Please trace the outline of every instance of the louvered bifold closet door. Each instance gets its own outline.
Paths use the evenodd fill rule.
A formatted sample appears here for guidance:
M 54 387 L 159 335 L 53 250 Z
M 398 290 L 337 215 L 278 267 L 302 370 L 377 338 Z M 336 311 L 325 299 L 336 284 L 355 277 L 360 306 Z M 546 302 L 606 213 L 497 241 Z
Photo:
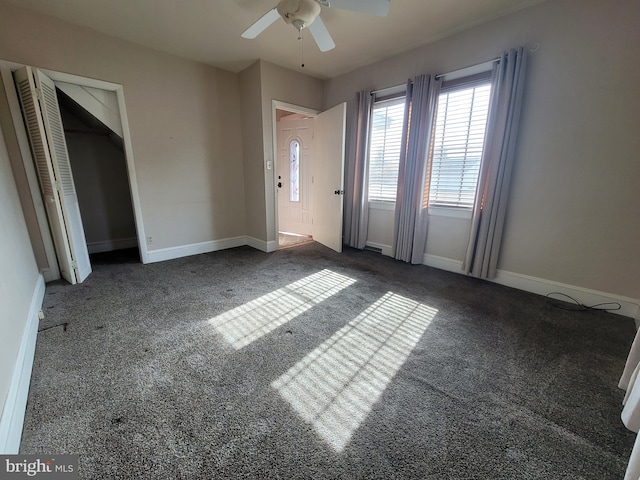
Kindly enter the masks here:
M 29 67 L 24 67 L 14 73 L 24 117 L 38 175 L 62 277 L 73 284 L 83 281 L 92 272 L 76 193 L 73 181 L 54 83 L 43 73 Z
M 56 181 L 48 145 L 32 70 L 28 66 L 14 72 L 14 79 L 16 84 L 31 148 L 40 184 L 42 196 L 54 243 L 60 271 L 63 278 L 72 284 L 77 284 L 69 242 L 63 216 L 61 199 L 56 186 Z
M 41 109 L 55 176 L 59 183 L 61 194 L 63 215 L 73 257 L 77 281 L 82 282 L 91 272 L 91 266 L 81 216 L 78 199 L 73 179 L 59 106 L 54 82 L 39 70 L 34 69 L 36 86 L 41 92 Z

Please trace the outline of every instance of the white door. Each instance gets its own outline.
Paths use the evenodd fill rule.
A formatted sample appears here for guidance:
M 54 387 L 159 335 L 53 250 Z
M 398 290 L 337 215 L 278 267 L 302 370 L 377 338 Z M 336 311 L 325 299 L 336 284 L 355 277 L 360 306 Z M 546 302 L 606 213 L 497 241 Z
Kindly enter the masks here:
M 342 252 L 343 197 L 344 191 L 344 167 L 345 145 L 346 103 L 342 103 L 316 116 L 314 122 L 313 204 L 313 236 L 314 240 L 338 252 Z
M 25 67 L 14 73 L 32 150 L 36 164 L 45 206 L 51 228 L 62 277 L 72 284 L 81 282 L 92 272 L 77 197 L 73 180 L 55 88 L 53 81 L 37 69 Z
M 286 120 L 278 122 L 278 156 L 277 175 L 278 227 L 279 231 L 308 235 L 312 235 L 311 213 L 312 209 L 311 188 L 311 172 L 313 133 L 313 119 L 305 120 Z

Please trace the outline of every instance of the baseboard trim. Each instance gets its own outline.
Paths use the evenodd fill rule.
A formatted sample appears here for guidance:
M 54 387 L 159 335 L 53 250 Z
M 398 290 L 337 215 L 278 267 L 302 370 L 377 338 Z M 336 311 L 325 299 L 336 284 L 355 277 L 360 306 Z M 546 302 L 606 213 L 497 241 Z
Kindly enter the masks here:
M 423 261 L 425 265 L 443 270 L 449 271 L 455 273 L 462 274 L 462 266 L 463 262 L 456 260 L 444 257 L 434 255 L 430 254 L 424 254 Z
M 267 253 L 275 251 L 278 249 L 278 242 L 274 241 L 266 241 L 249 236 L 247 235 L 245 244 L 251 247 L 256 249 Z
M 53 281 L 58 280 L 61 278 L 57 269 L 58 273 L 57 276 L 54 271 L 52 269 L 48 268 L 44 268 L 40 270 L 40 274 L 42 274 L 44 278 L 44 282 L 47 283 Z
M 603 303 L 617 302 L 621 305 L 621 309 L 610 312 L 635 319 L 637 327 L 640 323 L 640 300 L 576 286 L 502 270 L 497 270 L 496 277 L 488 281 L 505 286 L 545 296 L 553 292 L 558 292 L 572 297 L 584 305 L 593 305 Z M 432 267 L 460 274 L 464 274 L 462 270 L 463 261 L 428 254 L 424 254 L 423 264 Z M 561 296 L 556 298 L 563 300 Z
M 130 238 L 114 239 L 96 242 L 87 243 L 88 252 L 91 254 L 95 253 L 99 253 L 123 249 L 130 248 L 134 248 L 138 246 L 138 242 L 136 237 L 132 237 Z
M 265 241 L 249 236 L 239 236 L 224 239 L 155 250 L 149 250 L 147 253 L 147 263 L 154 263 L 193 255 L 212 252 L 246 245 L 264 252 L 272 252 L 278 250 L 278 241 Z
M 584 305 L 595 305 L 595 304 L 616 302 L 621 305 L 621 309 L 610 312 L 639 320 L 640 300 L 609 293 L 539 278 L 517 273 L 501 270 L 497 270 L 495 279 L 490 280 L 495 283 L 541 295 L 547 295 L 553 292 L 558 292 L 570 296 L 579 302 Z M 561 300 L 561 297 L 553 297 Z
M 243 236 L 229 238 L 199 243 L 148 251 L 148 263 L 154 263 L 188 256 L 212 252 L 247 245 L 247 237 Z
M 35 351 L 39 321 L 39 313 L 42 307 L 45 291 L 45 284 L 43 276 L 39 275 L 34 289 L 27 320 L 23 333 L 11 379 L 11 382 L 0 420 L 0 454 L 7 455 L 18 454 L 27 402 Z

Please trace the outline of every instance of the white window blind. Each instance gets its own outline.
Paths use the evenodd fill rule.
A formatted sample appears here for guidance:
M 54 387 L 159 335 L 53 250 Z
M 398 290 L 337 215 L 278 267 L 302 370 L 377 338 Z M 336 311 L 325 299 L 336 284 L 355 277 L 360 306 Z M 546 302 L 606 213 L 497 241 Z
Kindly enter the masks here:
M 369 160 L 368 189 L 369 201 L 395 202 L 396 198 L 398 175 L 402 138 L 402 134 L 405 110 L 405 96 L 393 99 L 375 102 L 373 108 L 371 123 L 371 131 L 369 149 Z
M 448 89 L 443 89 L 439 97 L 436 118 L 435 133 L 433 138 L 429 196 L 429 205 L 434 206 L 473 209 L 484 142 L 491 87 L 490 80 L 479 83 L 462 85 Z

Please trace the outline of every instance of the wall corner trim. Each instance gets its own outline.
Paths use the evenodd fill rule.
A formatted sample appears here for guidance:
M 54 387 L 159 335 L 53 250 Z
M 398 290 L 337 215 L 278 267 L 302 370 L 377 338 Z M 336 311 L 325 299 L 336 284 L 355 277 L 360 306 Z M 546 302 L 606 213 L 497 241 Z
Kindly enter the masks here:
M 19 450 L 30 382 L 32 369 L 34 360 L 39 320 L 38 314 L 42 307 L 45 291 L 45 285 L 43 275 L 38 275 L 31 302 L 27 320 L 22 336 L 15 365 L 13 370 L 11 382 L 0 420 L 0 454 L 17 454 Z
M 246 236 L 246 245 L 261 251 L 268 253 L 278 250 L 278 243 L 275 241 L 266 241 L 249 236 Z

